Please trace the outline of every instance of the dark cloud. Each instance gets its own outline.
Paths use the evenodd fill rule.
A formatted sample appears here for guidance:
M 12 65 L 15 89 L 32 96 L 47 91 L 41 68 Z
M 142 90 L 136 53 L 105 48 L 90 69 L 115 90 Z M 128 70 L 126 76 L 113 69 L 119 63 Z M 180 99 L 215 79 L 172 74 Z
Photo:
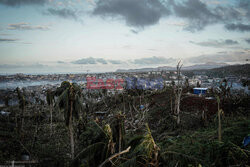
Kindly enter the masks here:
M 188 58 L 187 61 L 191 63 L 198 63 L 215 62 L 219 63 L 236 62 L 244 62 L 245 60 L 250 58 L 249 54 L 244 52 L 228 52 L 230 53 L 211 54 L 207 55 L 203 55 L 195 57 Z
M 249 31 L 249 26 L 242 24 L 232 24 L 237 22 L 241 23 L 247 19 L 250 20 L 250 1 L 246 0 L 240 0 L 234 3 L 217 3 L 212 5 L 204 0 L 182 0 L 178 1 L 172 0 L 167 0 L 163 1 L 157 0 L 137 0 L 139 1 L 131 0 L 99 0 L 96 4 L 96 8 L 94 9 L 93 14 L 98 15 L 105 17 L 108 16 L 115 17 L 119 16 L 124 19 L 129 26 L 138 27 L 143 27 L 151 25 L 156 24 L 162 17 L 171 15 L 177 17 L 187 20 L 189 24 L 185 24 L 184 30 L 187 30 L 193 32 L 199 31 L 210 25 L 217 24 L 221 24 L 226 25 L 227 30 Z M 132 33 L 137 33 L 139 31 L 131 30 Z
M 14 7 L 16 6 L 27 5 L 43 5 L 48 1 L 46 0 L 1 0 L 0 3 L 1 4 Z
M 166 64 L 171 63 L 175 61 L 175 59 L 171 58 L 158 57 L 154 56 L 153 57 L 145 58 L 135 59 L 132 63 L 136 64 L 145 65 L 151 65 L 162 64 Z
M 109 64 L 107 63 L 116 64 L 120 64 L 125 63 L 119 60 L 106 60 L 102 58 L 97 58 L 89 57 L 87 58 L 80 59 L 72 62 L 70 63 L 77 64 Z
M 97 64 L 96 60 L 92 57 L 88 57 L 90 58 L 84 58 L 71 62 L 74 64 Z
M 109 63 L 114 64 L 122 64 L 124 62 L 117 60 L 108 60 Z
M 181 18 L 187 20 L 187 24 L 184 25 L 184 29 L 193 32 L 199 31 L 210 25 L 217 24 L 225 25 L 226 29 L 233 31 L 237 31 L 241 32 L 250 31 L 250 25 L 244 24 L 242 23 L 250 21 L 250 0 L 238 0 L 233 3 L 221 3 L 217 0 L 216 3 L 209 2 L 205 0 L 181 0 L 177 1 L 173 0 L 97 0 L 96 4 L 91 1 L 95 6 L 92 12 L 92 14 L 104 17 L 116 18 L 125 20 L 127 25 L 143 30 L 144 27 L 157 24 L 161 18 L 172 15 L 172 16 Z M 67 7 L 65 8 L 48 8 L 44 14 L 53 15 L 63 18 L 69 19 L 80 20 L 76 10 Z M 48 0 L 0 0 L 0 4 L 11 6 L 34 5 L 39 5 L 50 4 Z M 27 27 L 21 29 L 43 29 L 42 27 L 32 28 Z M 131 32 L 136 34 L 140 31 L 132 29 Z
M 153 57 L 137 59 L 127 62 L 125 61 L 109 59 L 106 60 L 102 58 L 95 58 L 91 57 L 80 59 L 72 62 L 70 63 L 77 64 L 84 64 L 82 65 L 91 64 L 112 64 L 116 65 L 121 64 L 126 64 L 128 63 L 140 65 L 151 65 L 164 64 L 171 63 L 176 60 L 172 59 L 174 58 L 169 58 L 169 59 L 162 57 L 155 57 L 155 56 Z
M 107 63 L 116 64 L 120 64 L 125 63 L 119 60 L 106 60 L 102 58 L 97 58 L 89 57 L 87 58 L 83 58 L 72 62 L 70 63 L 77 64 L 84 64 L 82 65 L 91 64 L 109 64 Z
M 250 1 L 248 0 L 238 0 L 238 7 L 245 10 L 246 14 L 245 12 L 245 16 L 249 19 L 247 20 L 250 20 Z
M 241 32 L 250 31 L 250 25 L 239 23 L 237 24 L 229 24 L 225 25 L 225 27 L 227 30 L 234 31 L 240 31 Z
M 246 39 L 245 40 L 249 45 L 250 43 L 250 38 Z
M 217 16 L 218 21 L 224 22 L 226 22 L 224 23 L 229 22 L 237 20 L 241 20 L 243 16 L 242 15 L 239 11 L 240 10 L 237 10 L 235 6 L 217 6 L 216 8 L 212 10 L 213 9 L 209 9 Z
M 139 31 L 132 29 L 130 31 L 135 34 L 138 34 L 139 32 Z
M 0 64 L 0 68 L 5 68 L 3 69 L 10 68 L 19 68 L 21 66 L 19 65 L 6 64 Z
M 0 42 L 14 42 L 19 40 L 20 39 L 16 39 L 4 38 L 0 38 Z
M 207 26 L 215 24 L 230 24 L 236 22 L 240 22 L 246 18 L 248 16 L 243 16 L 242 12 L 238 8 L 237 4 L 228 3 L 227 5 L 223 5 L 219 3 L 215 6 L 207 5 L 210 4 L 205 2 L 207 1 L 197 0 L 187 0 L 179 1 L 169 0 L 168 4 L 172 9 L 172 13 L 176 16 L 187 20 L 189 24 L 184 29 L 193 32 L 202 30 Z M 250 7 L 249 6 L 248 11 L 249 12 L 250 11 Z M 250 1 L 247 3 L 250 4 Z M 249 17 L 250 19 L 250 14 Z
M 239 44 L 238 41 L 233 40 L 229 39 L 225 39 L 227 40 L 212 40 L 201 42 L 197 42 L 191 41 L 189 42 L 200 46 L 209 47 L 213 47 L 218 48 L 230 46 Z
M 226 39 L 224 43 L 227 45 L 233 45 L 238 44 L 238 41 L 230 40 L 232 39 L 227 39 L 227 41 Z
M 94 15 L 107 16 L 115 17 L 119 16 L 125 19 L 127 25 L 129 26 L 138 27 L 143 27 L 153 25 L 159 22 L 160 18 L 164 16 L 165 15 L 167 15 L 171 12 L 158 0 L 104 0 L 100 0 L 96 3 L 96 7 L 93 12 Z
M 107 64 L 107 61 L 105 59 L 101 58 L 97 58 L 96 61 L 97 62 L 103 64 Z
M 64 64 L 66 62 L 62 61 L 57 61 L 58 64 Z
M 109 62 L 107 61 L 106 60 L 102 58 L 97 58 L 89 57 L 87 58 L 83 58 L 72 62 L 70 63 L 77 64 L 96 64 L 100 63 L 101 64 L 106 64 Z
M 181 3 L 176 3 L 176 2 L 172 0 L 168 3 L 173 7 L 173 11 L 176 16 L 186 19 L 189 21 L 189 25 L 186 28 L 186 30 L 193 31 L 198 31 L 204 29 L 205 26 L 216 23 L 220 18 L 217 14 L 213 13 L 207 6 L 207 5 L 199 0 L 188 0 Z
M 28 23 L 17 23 L 15 24 L 9 24 L 7 29 L 10 30 L 49 30 L 49 27 L 47 26 L 43 26 L 39 25 L 33 26 Z
M 13 68 L 11 69 L 16 68 L 32 68 L 30 69 L 37 68 L 45 68 L 49 66 L 38 63 L 35 63 L 33 64 L 0 64 L 0 68 L 6 69 L 7 68 Z
M 59 17 L 67 19 L 73 19 L 77 20 L 77 18 L 76 11 L 69 9 L 66 8 L 60 9 L 49 8 L 45 13 L 45 14 L 58 16 Z
M 220 54 L 226 54 L 228 52 L 226 51 L 221 51 L 216 53 Z

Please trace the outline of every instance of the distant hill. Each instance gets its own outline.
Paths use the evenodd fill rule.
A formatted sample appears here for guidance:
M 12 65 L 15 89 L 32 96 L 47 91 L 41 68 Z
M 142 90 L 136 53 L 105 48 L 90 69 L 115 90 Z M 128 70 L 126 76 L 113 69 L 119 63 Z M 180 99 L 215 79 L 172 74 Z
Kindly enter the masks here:
M 223 63 L 208 63 L 204 64 L 199 64 L 191 66 L 187 66 L 182 68 L 182 73 L 187 76 L 190 77 L 194 76 L 195 75 L 206 75 L 210 77 L 225 77 L 231 75 L 245 77 L 250 77 L 250 64 L 238 65 L 230 65 Z M 163 67 L 151 68 L 131 69 L 126 70 L 122 69 L 119 69 L 115 72 L 140 72 L 159 71 L 165 70 L 169 71 L 173 71 L 176 70 L 176 67 L 164 66 Z
M 219 63 L 211 62 L 207 62 L 209 63 L 202 64 L 198 64 L 190 66 L 183 66 L 182 70 L 195 70 L 200 69 L 198 70 L 203 69 L 211 69 L 221 67 L 229 65 L 225 63 Z M 152 68 L 148 68 L 132 69 L 127 69 L 129 70 L 123 69 L 119 69 L 115 71 L 117 72 L 143 72 L 156 71 L 160 71 L 164 70 L 171 71 L 176 70 L 176 67 L 166 66 L 161 66 L 163 67 Z
M 212 69 L 221 67 L 228 66 L 228 64 L 224 63 L 219 63 L 211 62 L 207 62 L 209 63 L 202 64 L 198 64 L 190 66 L 185 67 L 185 66 L 181 69 L 186 70 L 193 70 L 208 69 Z
M 154 71 L 158 71 L 157 68 L 142 68 L 138 69 L 126 69 L 128 70 L 124 69 L 118 69 L 114 72 L 145 72 Z
M 185 70 L 181 73 L 190 77 L 194 75 L 201 74 L 206 75 L 210 77 L 225 77 L 231 75 L 232 75 L 240 77 L 250 77 L 250 64 L 246 64 L 242 65 L 230 65 L 222 67 L 216 68 L 205 70 Z

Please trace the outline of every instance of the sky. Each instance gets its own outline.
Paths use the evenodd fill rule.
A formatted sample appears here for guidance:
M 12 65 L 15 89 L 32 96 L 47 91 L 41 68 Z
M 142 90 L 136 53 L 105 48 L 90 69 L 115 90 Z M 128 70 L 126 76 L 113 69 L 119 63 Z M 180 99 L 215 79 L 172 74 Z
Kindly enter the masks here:
M 175 66 L 180 59 L 185 66 L 195 64 L 201 64 L 210 62 L 231 64 L 244 63 L 250 58 L 250 0 L 245 0 L 0 0 L 0 73 L 49 73 L 102 72 L 114 71 L 118 69 L 128 69 L 148 67 Z

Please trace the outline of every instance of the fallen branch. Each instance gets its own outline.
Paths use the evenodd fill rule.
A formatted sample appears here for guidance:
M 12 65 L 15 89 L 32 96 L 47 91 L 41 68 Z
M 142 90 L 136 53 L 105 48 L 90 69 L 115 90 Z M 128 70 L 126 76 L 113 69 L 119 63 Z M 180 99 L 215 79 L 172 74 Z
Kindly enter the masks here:
M 31 159 L 31 154 L 29 150 L 26 148 L 22 142 L 18 140 L 18 141 L 23 148 L 27 151 Z
M 129 151 L 131 147 L 129 146 L 127 149 L 115 154 L 108 158 L 100 165 L 98 166 L 100 167 L 104 166 L 109 160 L 111 163 L 111 160 L 120 155 L 125 153 L 129 152 Z

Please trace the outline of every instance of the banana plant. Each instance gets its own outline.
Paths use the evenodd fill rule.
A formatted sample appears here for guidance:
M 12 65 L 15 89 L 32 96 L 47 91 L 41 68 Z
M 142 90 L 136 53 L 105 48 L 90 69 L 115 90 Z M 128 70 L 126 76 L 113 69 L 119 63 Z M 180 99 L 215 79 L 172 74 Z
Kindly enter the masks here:
M 57 89 L 55 93 L 58 97 L 57 101 L 56 102 L 56 107 L 64 111 L 64 115 L 65 123 L 68 128 L 70 137 L 71 157 L 73 159 L 74 159 L 75 149 L 74 132 L 74 129 L 73 124 L 74 126 L 74 121 L 79 120 L 79 114 L 84 111 L 81 89 L 78 85 L 73 83 L 73 84 L 67 81 L 63 81 L 65 82 L 62 82 L 60 87 Z M 84 113 L 84 117 L 86 117 L 85 115 Z
M 50 116 L 50 126 L 51 134 L 52 136 L 53 128 L 52 130 L 53 118 L 52 120 L 53 116 L 53 105 L 55 101 L 54 95 L 55 97 L 55 92 L 50 89 L 48 89 L 46 93 L 46 98 L 48 106 L 49 104 Z

